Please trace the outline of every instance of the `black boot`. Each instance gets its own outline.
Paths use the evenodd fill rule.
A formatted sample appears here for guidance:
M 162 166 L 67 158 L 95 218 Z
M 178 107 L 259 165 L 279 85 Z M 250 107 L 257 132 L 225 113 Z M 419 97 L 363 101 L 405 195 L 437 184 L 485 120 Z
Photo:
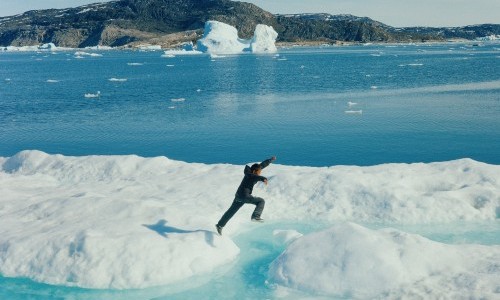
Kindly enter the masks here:
M 217 224 L 215 226 L 219 235 L 222 236 L 222 231 L 223 227 Z

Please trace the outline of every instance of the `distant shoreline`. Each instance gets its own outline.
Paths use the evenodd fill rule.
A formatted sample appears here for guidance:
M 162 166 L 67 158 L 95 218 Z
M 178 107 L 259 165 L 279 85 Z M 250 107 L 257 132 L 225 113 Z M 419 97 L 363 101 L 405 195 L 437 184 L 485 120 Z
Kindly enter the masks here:
M 376 45 L 374 46 L 392 45 L 396 46 L 401 45 L 428 45 L 451 44 L 469 44 L 478 46 L 484 43 L 500 43 L 500 40 L 485 40 L 452 39 L 448 40 L 440 40 L 395 42 L 369 42 L 365 43 L 359 42 L 333 41 L 307 41 L 285 42 L 276 42 L 275 44 L 278 49 L 282 49 L 298 47 L 337 47 L 360 46 L 365 46 Z M 80 51 L 84 50 L 93 51 L 119 51 L 123 50 L 136 51 L 159 51 L 180 50 L 179 46 L 169 47 L 161 47 L 161 45 L 141 44 L 120 46 L 118 47 L 96 46 L 83 48 L 76 48 L 60 47 L 56 46 L 48 47 L 44 44 L 38 44 L 40 45 L 20 46 L 0 46 L 0 53 L 5 52 L 34 52 L 41 51 L 45 52 L 58 51 Z

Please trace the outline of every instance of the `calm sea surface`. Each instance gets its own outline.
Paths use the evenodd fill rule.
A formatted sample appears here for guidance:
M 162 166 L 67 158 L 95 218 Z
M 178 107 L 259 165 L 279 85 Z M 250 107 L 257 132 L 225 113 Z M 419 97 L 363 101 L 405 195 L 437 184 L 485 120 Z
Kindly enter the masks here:
M 192 162 L 241 164 L 277 155 L 281 164 L 320 166 L 343 164 L 368 165 L 391 162 L 422 162 L 441 161 L 467 157 L 493 164 L 500 164 L 500 44 L 490 43 L 484 45 L 460 44 L 336 47 L 281 49 L 278 55 L 243 55 L 212 58 L 208 55 L 161 57 L 162 52 L 86 51 L 89 55 L 74 52 L 0 53 L 0 156 L 10 156 L 21 150 L 32 149 L 68 155 L 118 154 L 136 154 L 142 156 L 166 156 L 170 158 Z M 186 290 L 171 286 L 131 291 L 93 290 L 45 285 L 26 279 L 0 277 L 0 299 L 197 299 L 208 298 L 231 299 L 261 299 L 274 297 L 266 282 L 268 264 L 283 250 L 270 240 L 273 230 L 284 225 L 271 223 L 237 237 L 235 241 L 243 251 L 237 264 L 225 275 L 205 276 L 197 279 L 196 287 Z M 405 228 L 438 241 L 490 244 L 498 244 L 498 221 L 485 224 L 454 224 L 442 226 Z M 306 233 L 314 230 L 309 224 L 292 224 L 288 227 Z M 84 94 L 99 94 L 93 98 Z
M 163 52 L 101 51 L 84 50 L 88 55 L 74 52 L 0 53 L 0 156 L 10 156 L 26 148 L 67 155 L 117 154 L 136 154 L 142 156 L 165 156 L 174 159 L 192 162 L 241 164 L 277 154 L 280 164 L 323 166 L 342 164 L 369 165 L 390 162 L 422 162 L 441 161 L 467 157 L 493 164 L 500 164 L 500 43 L 488 43 L 483 45 L 461 44 L 333 47 L 281 49 L 277 55 L 243 55 L 212 58 L 206 55 L 162 57 Z M 97 98 L 87 98 L 84 94 L 98 94 Z

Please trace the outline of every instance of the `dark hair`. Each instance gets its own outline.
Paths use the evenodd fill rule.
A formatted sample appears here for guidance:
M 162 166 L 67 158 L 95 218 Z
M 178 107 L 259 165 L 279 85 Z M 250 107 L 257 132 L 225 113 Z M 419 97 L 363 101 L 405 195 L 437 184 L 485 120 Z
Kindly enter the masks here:
M 253 172 L 257 170 L 260 170 L 261 169 L 261 165 L 257 163 L 256 163 L 252 165 L 250 169 L 251 169 L 252 173 Z

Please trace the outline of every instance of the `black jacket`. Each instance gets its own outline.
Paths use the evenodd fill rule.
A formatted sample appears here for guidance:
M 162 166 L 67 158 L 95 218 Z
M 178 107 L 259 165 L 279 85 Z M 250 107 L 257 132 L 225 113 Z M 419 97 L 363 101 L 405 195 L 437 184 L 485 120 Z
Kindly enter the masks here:
M 263 181 L 267 178 L 265 177 L 254 174 L 251 172 L 251 168 L 247 165 L 246 164 L 244 171 L 245 176 L 244 177 L 235 195 L 238 198 L 246 198 L 251 197 L 254 185 L 259 181 Z M 260 163 L 261 168 L 263 169 L 269 165 L 272 161 L 272 159 L 268 159 Z

